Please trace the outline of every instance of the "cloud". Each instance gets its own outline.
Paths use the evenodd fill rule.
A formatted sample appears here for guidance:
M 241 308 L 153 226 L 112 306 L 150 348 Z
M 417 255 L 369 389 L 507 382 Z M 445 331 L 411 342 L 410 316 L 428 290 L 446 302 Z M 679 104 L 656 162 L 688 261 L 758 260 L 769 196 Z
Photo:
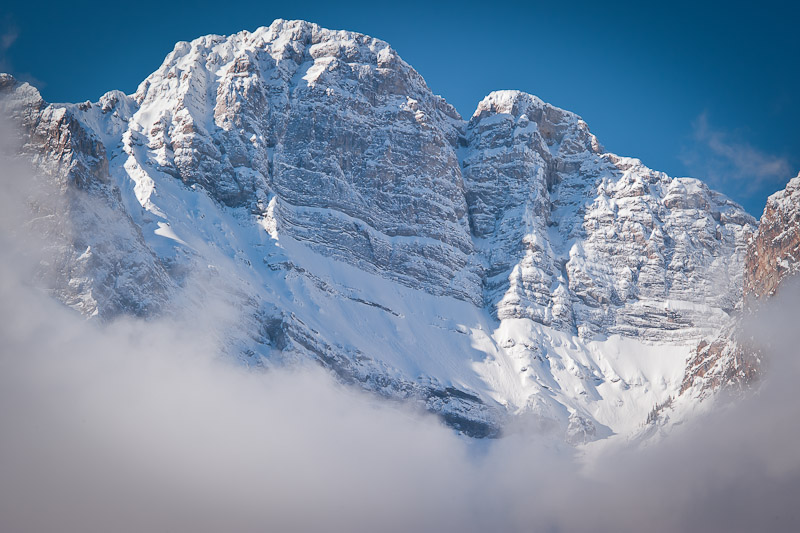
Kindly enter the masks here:
M 10 72 L 12 71 L 10 60 L 8 59 L 7 52 L 16 41 L 19 36 L 19 31 L 16 25 L 12 23 L 11 17 L 7 16 L 2 20 L 0 20 L 0 72 Z
M 595 456 L 587 470 L 564 449 L 533 433 L 519 433 L 499 441 L 470 442 L 442 426 L 437 419 L 341 386 L 317 367 L 251 372 L 218 356 L 207 331 L 197 331 L 182 319 L 153 322 L 125 320 L 106 326 L 87 323 L 34 290 L 5 284 L 0 295 L 0 333 L 4 348 L 0 360 L 0 528 L 4 531 L 353 531 L 739 531 L 795 529 L 800 520 L 795 500 L 800 488 L 796 389 L 797 365 L 793 357 L 775 359 L 771 378 L 757 395 L 677 430 L 668 439 L 644 449 L 624 448 Z
M 0 176 L 0 336 L 0 530 L 17 532 L 262 531 L 459 531 L 777 531 L 799 530 L 800 510 L 795 502 L 800 489 L 800 404 L 795 397 L 800 368 L 798 329 L 792 323 L 799 310 L 800 290 L 785 287 L 767 310 L 748 323 L 753 335 L 769 341 L 769 372 L 758 394 L 732 403 L 700 420 L 680 426 L 668 438 L 645 449 L 622 445 L 581 459 L 568 448 L 525 429 L 495 441 L 474 441 L 458 436 L 430 415 L 342 386 L 317 366 L 302 366 L 264 371 L 243 369 L 219 353 L 220 307 L 192 309 L 191 316 L 176 315 L 149 320 L 122 319 L 109 324 L 90 323 L 50 298 L 29 276 L 38 243 L 25 233 L 25 206 L 38 195 L 50 195 L 26 166 L 4 162 Z
M 19 30 L 13 26 L 6 29 L 0 37 L 0 51 L 4 53 L 12 46 L 17 39 L 19 35 Z
M 9 73 L 14 75 L 18 79 L 27 82 L 41 89 L 47 85 L 44 82 L 28 72 L 21 72 L 16 69 L 9 56 L 9 51 L 17 41 L 20 35 L 20 31 L 10 15 L 0 21 L 0 73 Z
M 793 175 L 790 163 L 787 158 L 773 155 L 756 148 L 750 143 L 722 130 L 713 128 L 708 119 L 708 113 L 704 112 L 693 122 L 693 136 L 695 144 L 683 151 L 680 158 L 692 174 L 707 180 L 712 185 L 735 195 L 751 196 L 766 187 L 772 192 L 781 186 Z

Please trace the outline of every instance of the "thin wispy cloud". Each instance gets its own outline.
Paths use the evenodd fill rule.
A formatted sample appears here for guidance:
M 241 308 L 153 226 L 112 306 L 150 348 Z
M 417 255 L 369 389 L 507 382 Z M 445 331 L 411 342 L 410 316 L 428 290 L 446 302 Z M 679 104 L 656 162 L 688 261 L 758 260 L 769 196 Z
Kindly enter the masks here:
M 0 38 L 0 49 L 3 52 L 7 51 L 14 43 L 17 39 L 19 35 L 19 31 L 16 27 L 12 27 L 5 29 L 5 30 Z
M 16 69 L 10 57 L 9 52 L 17 42 L 20 36 L 20 32 L 19 28 L 14 22 L 12 18 L 8 16 L 0 20 L 0 73 L 7 73 L 11 74 L 20 80 L 30 83 L 40 89 L 47 85 L 29 72 L 21 72 Z
M 19 30 L 15 24 L 11 21 L 9 17 L 5 17 L 4 19 L 0 19 L 0 72 L 9 72 L 12 70 L 10 61 L 7 52 L 17 40 L 19 36 Z
M 691 174 L 706 181 L 712 186 L 726 191 L 735 196 L 748 197 L 762 191 L 766 188 L 777 190 L 793 175 L 791 164 L 787 158 L 771 154 L 758 148 L 737 134 L 714 127 L 710 122 L 707 112 L 703 112 L 693 123 L 693 144 L 685 149 L 681 155 L 681 159 Z

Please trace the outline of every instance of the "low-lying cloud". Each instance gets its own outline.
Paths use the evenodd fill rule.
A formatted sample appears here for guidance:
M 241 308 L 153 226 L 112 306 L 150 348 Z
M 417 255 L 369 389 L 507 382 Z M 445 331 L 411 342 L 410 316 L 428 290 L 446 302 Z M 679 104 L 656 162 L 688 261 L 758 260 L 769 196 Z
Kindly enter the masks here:
M 458 436 L 432 416 L 344 387 L 314 365 L 265 371 L 245 369 L 220 355 L 217 332 L 195 314 L 148 321 L 122 319 L 108 324 L 90 323 L 51 299 L 30 280 L 31 253 L 18 253 L 36 240 L 20 237 L 19 213 L 9 214 L 18 203 L 6 196 L 0 225 L 0 530 L 6 532 L 276 531 L 599 531 L 786 531 L 800 528 L 800 510 L 796 504 L 800 489 L 800 409 L 796 391 L 800 370 L 798 331 L 794 323 L 800 300 L 798 287 L 785 287 L 761 316 L 748 323 L 753 335 L 768 340 L 768 372 L 758 393 L 733 402 L 694 422 L 681 425 L 667 438 L 644 448 L 630 446 L 594 455 L 587 465 L 568 449 L 532 432 L 520 431 L 495 441 L 474 441 Z M 19 167 L 4 165 L 0 181 L 7 192 L 26 178 Z

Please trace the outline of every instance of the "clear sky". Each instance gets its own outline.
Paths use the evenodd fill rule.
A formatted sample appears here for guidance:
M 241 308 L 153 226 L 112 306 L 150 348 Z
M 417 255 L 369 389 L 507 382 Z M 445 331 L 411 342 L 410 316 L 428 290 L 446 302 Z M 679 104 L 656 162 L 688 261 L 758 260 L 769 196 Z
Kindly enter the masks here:
M 388 41 L 427 81 L 433 91 L 443 96 L 468 118 L 484 95 L 496 89 L 517 89 L 532 93 L 553 104 L 580 114 L 608 151 L 641 158 L 648 166 L 674 175 L 700 177 L 759 216 L 767 197 L 800 171 L 800 37 L 800 7 L 792 1 L 712 2 L 675 0 L 666 2 L 539 1 L 462 2 L 346 2 L 313 0 L 276 2 L 201 1 L 61 2 L 6 0 L 0 8 L 0 69 L 37 85 L 48 102 L 94 100 L 111 88 L 133 93 L 140 81 L 157 68 L 176 42 L 211 33 L 226 34 L 270 24 L 274 18 L 305 19 L 329 28 L 362 32 Z

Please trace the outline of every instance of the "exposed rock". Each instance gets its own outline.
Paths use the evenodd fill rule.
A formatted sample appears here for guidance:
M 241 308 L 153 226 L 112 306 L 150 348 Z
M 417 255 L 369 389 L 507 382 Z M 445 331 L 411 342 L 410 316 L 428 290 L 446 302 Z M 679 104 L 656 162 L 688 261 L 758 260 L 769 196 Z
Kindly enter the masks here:
M 134 97 L 140 107 L 129 122 L 127 151 L 136 166 L 149 173 L 151 167 L 181 179 L 186 184 L 200 184 L 215 198 L 228 206 L 245 206 L 257 213 L 267 214 L 267 201 L 275 202 L 268 213 L 278 231 L 305 242 L 317 252 L 423 290 L 480 302 L 480 266 L 471 259 L 474 251 L 469 232 L 463 186 L 455 150 L 461 119 L 453 107 L 430 92 L 423 79 L 383 41 L 351 32 L 326 30 L 308 22 L 279 20 L 252 33 L 245 31 L 228 37 L 210 36 L 177 44 L 162 66 L 141 84 Z
M 693 389 L 700 398 L 722 388 L 735 388 L 740 390 L 747 387 L 758 379 L 760 368 L 759 352 L 748 343 L 740 341 L 738 333 L 740 325 L 738 320 L 733 320 L 718 337 L 710 342 L 701 341 L 695 352 L 689 360 L 686 371 L 679 393 L 681 395 Z
M 105 147 L 68 109 L 46 104 L 36 89 L 5 74 L 0 74 L 0 115 L 19 137 L 19 145 L 14 148 L 24 159 L 20 178 L 28 179 L 27 199 L 31 218 L 30 227 L 44 238 L 45 249 L 36 275 L 63 302 L 88 316 L 96 316 L 107 319 L 122 314 L 150 316 L 158 312 L 166 302 L 174 285 L 162 264 L 145 243 L 140 230 L 126 213 L 117 190 L 110 181 Z
M 569 416 L 569 422 L 566 433 L 565 440 L 568 444 L 574 445 L 585 444 L 596 439 L 596 429 L 590 420 L 589 420 L 574 413 Z
M 785 188 L 769 197 L 757 231 L 748 247 L 745 264 L 744 292 L 747 300 L 759 300 L 774 294 L 782 280 L 796 273 L 800 268 L 800 173 L 798 176 L 789 181 Z
M 617 333 L 657 340 L 699 337 L 717 328 L 741 298 L 742 262 L 747 240 L 756 222 L 734 203 L 696 179 L 671 177 L 647 168 L 637 160 L 606 154 L 580 117 L 546 104 L 534 96 L 514 91 L 491 93 L 480 105 L 468 125 L 463 165 L 472 229 L 487 266 L 485 297 L 500 319 L 526 317 L 560 329 L 571 329 L 585 337 Z
M 712 342 L 700 342 L 695 355 L 690 360 L 681 390 L 681 395 L 690 389 L 696 394 L 703 395 L 720 388 L 734 387 L 739 388 L 747 387 L 756 381 L 760 375 L 762 362 L 760 349 L 747 339 L 740 338 L 743 325 L 765 300 L 774 295 L 782 281 L 800 271 L 800 174 L 788 182 L 785 188 L 769 197 L 757 230 L 748 244 L 745 262 L 742 309 Z

